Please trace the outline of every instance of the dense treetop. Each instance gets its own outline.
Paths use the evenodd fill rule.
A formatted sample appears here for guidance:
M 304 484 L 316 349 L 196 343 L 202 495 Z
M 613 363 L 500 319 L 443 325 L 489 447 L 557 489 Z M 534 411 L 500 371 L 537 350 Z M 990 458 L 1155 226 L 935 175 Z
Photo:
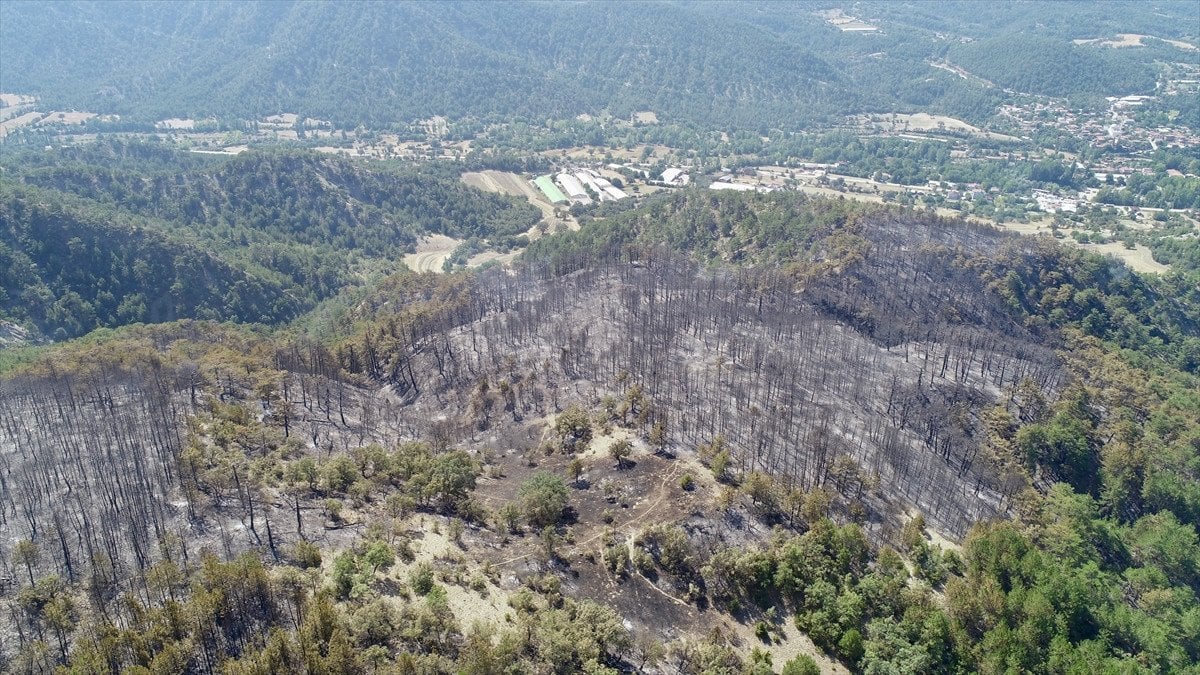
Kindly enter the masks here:
M 50 337 L 74 337 L 98 327 L 188 317 L 274 323 L 294 318 L 315 303 L 376 274 L 395 270 L 419 236 L 430 233 L 486 238 L 501 249 L 539 220 L 541 214 L 529 204 L 472 189 L 441 168 L 391 168 L 300 151 L 264 150 L 216 161 L 151 145 L 115 142 L 59 150 L 8 153 L 13 169 L 0 178 L 0 259 L 0 316 L 30 323 Z
M 938 9 L 865 3 L 857 12 L 881 29 L 871 33 L 842 32 L 815 13 L 828 8 L 816 3 L 595 3 L 564 5 L 525 3 L 386 3 L 363 5 L 336 3 L 35 3 L 5 2 L 0 31 L 0 90 L 36 93 L 49 105 L 118 113 L 142 121 L 174 116 L 253 118 L 284 111 L 331 120 L 343 127 L 405 123 L 432 116 L 540 121 L 608 110 L 620 118 L 647 108 L 672 121 L 697 123 L 710 128 L 793 129 L 853 112 L 921 107 L 977 120 L 989 114 L 999 93 L 928 64 L 949 56 L 1003 86 L 1037 93 L 1062 82 L 1061 69 L 1072 67 L 1070 95 L 1097 96 L 1148 91 L 1154 84 L 1146 69 L 1153 56 L 1071 44 L 1080 11 L 1095 19 L 1090 26 L 1116 26 L 1108 17 L 1118 15 L 1158 37 L 1179 37 L 1190 14 L 1187 3 L 1156 5 L 1156 13 L 1139 3 L 1123 3 L 1109 11 L 1065 2 L 978 11 L 977 3 L 939 3 Z M 994 38 L 958 45 L 957 40 L 983 36 Z

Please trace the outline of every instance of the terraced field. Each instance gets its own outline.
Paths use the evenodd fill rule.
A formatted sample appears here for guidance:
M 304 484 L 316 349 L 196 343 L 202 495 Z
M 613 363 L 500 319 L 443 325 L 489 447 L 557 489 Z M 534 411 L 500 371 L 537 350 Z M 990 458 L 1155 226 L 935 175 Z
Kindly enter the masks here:
M 578 225 L 570 215 L 557 216 L 554 206 L 547 202 L 545 198 L 530 181 L 515 173 L 492 170 L 487 170 L 480 172 L 466 172 L 460 177 L 467 184 L 482 190 L 524 198 L 541 211 L 546 225 L 545 232 L 553 232 L 563 228 L 578 229 Z M 536 225 L 526 233 L 530 240 L 536 240 L 544 231 Z

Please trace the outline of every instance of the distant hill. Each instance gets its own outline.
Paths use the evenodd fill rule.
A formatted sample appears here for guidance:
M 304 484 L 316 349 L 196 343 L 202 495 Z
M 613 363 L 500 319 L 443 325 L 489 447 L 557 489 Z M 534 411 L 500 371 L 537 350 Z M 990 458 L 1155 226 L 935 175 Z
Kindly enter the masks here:
M 1003 37 L 977 41 L 955 46 L 949 53 L 951 60 L 975 74 L 1017 91 L 1062 97 L 1097 95 L 1123 95 L 1152 92 L 1155 85 L 1155 70 L 1149 66 L 1116 51 L 1074 45 L 1068 41 L 1054 38 L 1030 37 L 1017 41 Z
M 216 161 L 146 144 L 104 143 L 52 152 L 12 153 L 4 157 L 12 170 L 0 180 L 0 314 L 34 326 L 50 337 L 73 337 L 96 328 L 189 317 L 271 323 L 290 320 L 320 300 L 361 282 L 366 270 L 392 271 L 422 233 L 488 238 L 500 244 L 529 229 L 542 216 L 532 205 L 471 188 L 435 167 L 400 170 L 307 152 L 262 150 Z
M 982 34 L 1006 39 L 969 47 L 985 59 L 1019 50 L 1029 27 L 1006 13 L 982 12 L 952 4 L 935 17 L 924 11 L 901 12 L 887 5 L 865 7 L 861 13 L 878 24 L 876 31 L 844 32 L 815 13 L 824 6 L 767 4 L 515 3 L 130 3 L 86 2 L 36 4 L 12 2 L 0 7 L 0 90 L 36 93 L 49 105 L 118 113 L 128 119 L 145 121 L 172 116 L 251 117 L 286 111 L 333 120 L 338 126 L 384 125 L 432 116 L 543 120 L 606 111 L 624 117 L 637 110 L 652 109 L 663 119 L 713 127 L 798 128 L 853 112 L 924 108 L 973 119 L 989 114 L 999 93 L 929 66 L 958 35 Z M 1124 66 L 1111 75 L 1102 68 L 1064 91 L 1094 95 L 1145 88 L 1141 79 L 1131 82 Z M 1074 10 L 1056 3 L 1029 7 L 1069 49 L 1060 15 Z M 1031 78 L 1052 85 L 1058 78 L 1057 62 L 1033 61 Z M 1125 52 L 1106 55 L 1107 60 L 1136 58 Z M 1187 7 L 1168 5 L 1183 21 Z M 1075 52 L 1099 52 L 1100 47 L 1079 47 Z M 1148 13 L 1131 4 L 1129 14 Z
M 272 322 L 292 318 L 304 304 L 288 294 L 279 280 L 253 274 L 201 248 L 139 226 L 132 220 L 70 202 L 60 202 L 46 192 L 0 184 L 0 313 L 31 324 L 55 339 L 74 337 L 99 327 L 139 322 L 162 322 L 184 317 L 231 319 L 250 322 Z

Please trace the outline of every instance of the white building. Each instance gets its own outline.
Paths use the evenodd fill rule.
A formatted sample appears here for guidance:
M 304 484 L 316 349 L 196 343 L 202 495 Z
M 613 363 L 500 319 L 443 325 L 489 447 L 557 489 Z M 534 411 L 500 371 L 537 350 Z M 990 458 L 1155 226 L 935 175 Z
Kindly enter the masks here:
M 600 201 L 613 201 L 627 198 L 628 194 L 613 186 L 611 182 L 594 171 L 584 168 L 574 171 L 574 178 L 582 185 L 591 189 L 592 193 L 596 194 Z
M 753 191 L 756 189 L 753 185 L 742 183 L 737 183 L 722 181 L 715 181 L 710 184 L 709 188 L 712 190 L 729 190 L 746 192 L 744 191 Z
M 1034 191 L 1034 198 L 1041 210 L 1049 213 L 1058 212 L 1066 212 L 1075 213 L 1078 209 L 1078 200 L 1062 197 L 1043 191 Z
M 582 183 L 574 176 L 568 173 L 562 173 L 557 176 L 556 181 L 560 187 L 564 190 L 569 198 L 574 202 L 584 204 L 590 204 L 592 200 L 585 189 Z
M 690 176 L 681 169 L 672 167 L 662 172 L 661 177 L 662 182 L 671 185 L 679 185 L 677 186 L 687 185 L 690 181 Z

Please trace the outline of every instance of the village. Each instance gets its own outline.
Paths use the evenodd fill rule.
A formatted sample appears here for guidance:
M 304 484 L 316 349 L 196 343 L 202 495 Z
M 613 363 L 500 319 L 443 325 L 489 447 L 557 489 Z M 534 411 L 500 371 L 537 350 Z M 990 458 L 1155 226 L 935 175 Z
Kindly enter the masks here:
M 1042 161 L 1063 165 L 1073 178 L 1069 183 L 1010 181 L 1003 187 L 978 181 L 931 178 L 923 182 L 901 181 L 886 172 L 865 173 L 843 161 L 819 162 L 801 157 L 772 158 L 730 154 L 728 163 L 701 162 L 694 152 L 662 145 L 585 146 L 536 152 L 535 157 L 551 170 L 528 176 L 498 171 L 475 186 L 528 199 L 547 214 L 546 227 L 573 226 L 577 216 L 598 205 L 691 186 L 717 191 L 768 192 L 791 190 L 815 195 L 930 208 L 943 215 L 965 216 L 1029 234 L 1043 232 L 1062 237 L 1064 229 L 1078 241 L 1108 245 L 1129 228 L 1142 229 L 1174 212 L 1185 223 L 1200 224 L 1200 210 L 1150 207 L 1124 195 L 1131 180 L 1156 180 L 1155 155 L 1163 151 L 1192 152 L 1200 147 L 1200 134 L 1175 120 L 1141 114 L 1162 95 L 1200 93 L 1200 67 L 1176 63 L 1160 80 L 1157 94 L 1109 97 L 1103 110 L 1072 107 L 1065 99 L 1022 95 L 999 107 L 985 128 L 949 117 L 923 113 L 856 114 L 828 131 L 910 143 L 938 143 L 947 146 L 951 162 L 994 163 L 1001 168 Z M 330 121 L 280 112 L 235 125 L 215 119 L 160 119 L 150 132 L 136 128 L 115 133 L 135 138 L 153 138 L 206 155 L 235 155 L 258 146 L 298 145 L 329 154 L 386 161 L 485 163 L 497 150 L 488 140 L 504 129 L 494 126 L 465 138 L 447 118 L 435 117 L 415 122 L 406 130 L 337 129 Z M 27 133 L 61 145 L 87 142 L 107 128 L 123 129 L 121 118 L 76 111 L 39 111 L 36 97 L 4 93 L 0 97 L 0 142 L 18 141 Z M 627 118 L 607 121 L 618 130 L 662 124 L 654 111 L 639 111 Z M 1090 149 L 1085 155 L 1057 146 L 1054 135 Z M 1168 167 L 1165 178 L 1200 180 L 1195 174 Z M 1144 261 L 1150 256 L 1135 246 L 1131 249 Z M 594 123 L 592 116 L 580 116 L 580 122 Z M 763 149 L 770 151 L 769 139 L 763 136 Z

